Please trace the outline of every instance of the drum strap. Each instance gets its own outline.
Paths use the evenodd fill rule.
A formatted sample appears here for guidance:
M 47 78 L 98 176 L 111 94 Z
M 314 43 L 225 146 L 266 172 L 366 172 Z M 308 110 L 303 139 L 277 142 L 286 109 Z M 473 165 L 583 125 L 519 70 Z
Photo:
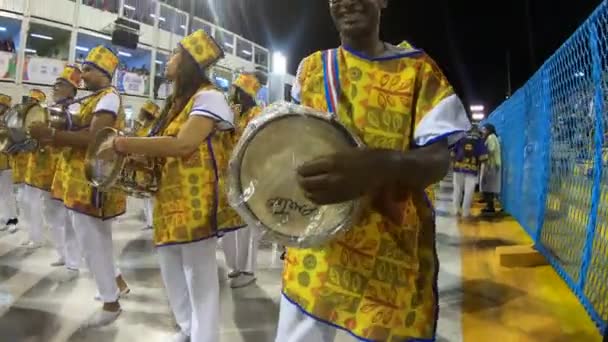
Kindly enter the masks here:
M 331 49 L 322 52 L 323 60 L 324 84 L 328 111 L 333 115 L 337 115 L 339 103 L 340 88 L 339 67 L 338 61 L 339 49 Z

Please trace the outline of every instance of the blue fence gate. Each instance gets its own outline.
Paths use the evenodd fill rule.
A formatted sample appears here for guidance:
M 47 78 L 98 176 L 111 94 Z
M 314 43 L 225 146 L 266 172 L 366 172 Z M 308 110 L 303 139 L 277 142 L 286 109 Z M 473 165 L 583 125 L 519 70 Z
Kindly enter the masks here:
M 502 200 L 504 208 L 517 219 L 534 240 L 538 248 L 572 289 L 600 329 L 606 333 L 608 317 L 608 0 L 605 0 L 575 33 L 534 75 L 527 83 L 490 115 L 487 121 L 495 126 L 502 145 L 503 161 L 503 187 Z

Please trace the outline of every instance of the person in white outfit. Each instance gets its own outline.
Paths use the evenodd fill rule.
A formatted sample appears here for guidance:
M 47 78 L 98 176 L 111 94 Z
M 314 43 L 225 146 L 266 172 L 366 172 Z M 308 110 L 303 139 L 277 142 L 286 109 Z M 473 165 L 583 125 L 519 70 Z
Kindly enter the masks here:
M 165 161 L 161 171 L 159 189 L 155 194 L 154 221 L 154 242 L 157 248 L 161 272 L 169 302 L 180 330 L 172 339 L 176 342 L 219 342 L 220 314 L 219 283 L 216 256 L 217 234 L 217 211 L 219 179 L 218 164 L 226 159 L 225 139 L 233 128 L 233 114 L 224 96 L 205 75 L 209 67 L 223 57 L 223 52 L 217 43 L 203 30 L 198 30 L 182 40 L 166 65 L 166 77 L 174 83 L 174 92 L 166 102 L 161 118 L 148 137 L 119 137 L 109 141 L 100 150 L 101 155 L 106 155 L 104 151 L 130 155 L 139 155 L 150 158 L 161 158 Z
M 483 162 L 487 161 L 488 154 L 479 130 L 474 128 L 463 138 L 455 145 L 452 151 L 453 165 L 453 180 L 454 190 L 453 195 L 454 215 L 460 215 L 465 220 L 471 219 L 471 207 L 475 190 L 479 177 L 479 171 Z
M 48 145 L 66 148 L 59 159 L 57 170 L 52 186 L 52 197 L 62 201 L 68 212 L 66 232 L 73 229 L 84 259 L 95 281 L 103 305 L 85 324 L 89 327 L 98 327 L 111 324 L 122 312 L 119 302 L 120 293 L 128 293 L 128 287 L 121 275 L 116 278 L 116 268 L 114 259 L 111 221 L 126 211 L 126 197 L 122 192 L 112 189 L 103 192 L 92 186 L 87 179 L 85 172 L 86 150 L 101 129 L 108 127 L 117 127 L 124 119 L 124 113 L 120 96 L 117 90 L 111 86 L 111 80 L 119 62 L 118 57 L 110 50 L 101 45 L 91 50 L 82 68 L 82 78 L 86 87 L 94 93 L 82 100 L 79 112 L 72 118 L 71 124 L 64 130 L 55 129 L 42 125 L 32 127 L 29 132 L 34 138 Z

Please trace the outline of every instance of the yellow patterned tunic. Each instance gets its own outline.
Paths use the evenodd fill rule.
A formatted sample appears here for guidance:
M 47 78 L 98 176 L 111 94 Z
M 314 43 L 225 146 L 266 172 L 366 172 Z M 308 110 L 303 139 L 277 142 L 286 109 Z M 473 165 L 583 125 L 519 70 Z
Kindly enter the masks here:
M 11 168 L 9 160 L 9 156 L 3 153 L 0 153 L 0 171 L 8 170 Z
M 162 168 L 159 190 L 155 196 L 154 219 L 154 241 L 157 246 L 188 243 L 200 241 L 217 235 L 218 187 L 218 160 L 227 160 L 227 152 L 223 140 L 230 134 L 216 129 L 194 153 L 186 157 L 167 157 Z M 189 101 L 179 114 L 164 128 L 160 132 L 160 136 L 177 136 L 193 110 L 195 95 Z M 215 90 L 212 86 L 200 88 L 199 92 L 207 90 Z
M 26 172 L 27 170 L 29 157 L 31 153 L 29 152 L 25 153 L 21 152 L 10 156 L 9 159 L 12 171 L 12 178 L 14 184 L 23 184 L 25 181 Z
M 226 139 L 222 139 L 225 146 L 227 158 L 217 160 L 220 167 L 219 187 L 220 191 L 219 193 L 220 199 L 218 213 L 218 226 L 221 231 L 226 232 L 239 229 L 245 227 L 245 223 L 239 215 L 229 204 L 227 194 L 228 190 L 227 177 L 229 158 L 232 152 L 242 135 L 249 122 L 262 113 L 262 107 L 255 106 L 238 118 L 235 131 L 227 135 Z
M 67 208 L 87 215 L 102 219 L 108 219 L 116 217 L 124 213 L 126 208 L 126 195 L 120 191 L 114 190 L 106 192 L 101 192 L 87 181 L 85 174 L 85 168 L 86 148 L 64 148 L 59 159 L 52 185 L 51 193 L 53 198 L 61 200 Z M 75 118 L 74 124 L 81 129 L 85 129 L 89 127 L 95 115 L 95 109 L 100 100 L 105 96 L 113 92 L 118 94 L 116 90 L 110 87 L 88 98 L 82 103 L 79 113 Z M 124 115 L 121 104 L 114 127 L 120 127 L 124 119 Z
M 45 146 L 44 148 L 30 154 L 27 163 L 27 169 L 25 175 L 25 184 L 46 191 L 50 191 L 55 173 L 57 162 L 60 156 L 60 150 L 53 148 L 49 146 Z
M 376 341 L 431 341 L 434 337 L 438 311 L 436 286 L 438 267 L 434 238 L 435 230 L 432 209 L 423 191 L 416 193 L 408 193 L 401 202 L 391 204 L 389 198 L 397 198 L 388 193 L 376 196 L 382 204 L 368 208 L 359 223 L 351 230 L 338 236 L 324 246 L 314 249 L 288 249 L 283 277 L 283 295 L 311 316 L 345 330 L 362 339 Z M 441 101 L 455 92 L 432 60 L 423 52 L 416 50 L 389 58 L 373 60 L 364 58 L 341 48 L 336 50 L 336 72 L 341 90 L 337 115 L 341 121 L 355 131 L 369 147 L 406 151 L 412 149 L 413 131 L 423 118 Z M 304 60 L 299 68 L 298 81 L 301 88 L 301 104 L 328 112 L 324 72 L 324 52 L 317 52 Z M 388 214 L 387 207 L 398 211 L 400 224 Z

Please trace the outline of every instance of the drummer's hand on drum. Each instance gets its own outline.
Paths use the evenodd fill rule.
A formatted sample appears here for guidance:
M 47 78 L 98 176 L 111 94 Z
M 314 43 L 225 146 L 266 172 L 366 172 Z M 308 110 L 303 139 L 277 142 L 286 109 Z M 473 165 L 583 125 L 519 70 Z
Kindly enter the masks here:
M 382 175 L 384 166 L 390 158 L 387 153 L 394 151 L 374 150 L 364 150 L 355 149 L 351 151 L 338 153 L 317 159 L 307 163 L 298 168 L 298 180 L 307 197 L 314 202 L 321 205 L 339 203 L 355 199 L 365 194 L 372 192 L 381 186 L 384 179 Z
M 29 135 L 35 139 L 44 142 L 50 142 L 52 139 L 52 129 L 43 123 L 35 123 L 35 124 L 29 127 Z

